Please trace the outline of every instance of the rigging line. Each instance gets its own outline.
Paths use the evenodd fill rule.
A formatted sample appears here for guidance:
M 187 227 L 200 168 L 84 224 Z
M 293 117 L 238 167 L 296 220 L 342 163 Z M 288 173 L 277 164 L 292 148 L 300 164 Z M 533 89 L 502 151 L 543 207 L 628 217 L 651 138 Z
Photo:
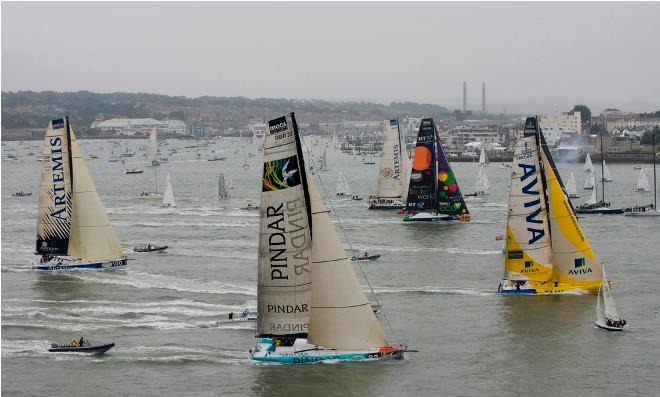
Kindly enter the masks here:
M 363 267 L 358 260 L 356 261 L 362 275 L 367 284 L 375 302 L 381 311 L 387 326 L 399 345 L 402 345 L 398 336 L 391 325 L 383 307 L 379 301 Z M 321 178 L 320 172 L 317 172 L 317 178 L 324 194 L 334 214 L 340 228 L 351 250 L 354 251 L 351 241 L 344 227 L 324 184 Z M 318 170 L 316 162 L 309 147 L 304 139 L 300 140 L 307 154 L 313 169 Z

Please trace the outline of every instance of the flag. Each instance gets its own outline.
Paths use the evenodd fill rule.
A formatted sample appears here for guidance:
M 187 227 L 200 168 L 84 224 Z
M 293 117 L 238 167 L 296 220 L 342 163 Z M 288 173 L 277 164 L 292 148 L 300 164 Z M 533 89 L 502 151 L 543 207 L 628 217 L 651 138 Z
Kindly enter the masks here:
M 495 237 L 496 242 L 497 241 L 499 241 L 503 240 L 503 235 L 499 235 Z

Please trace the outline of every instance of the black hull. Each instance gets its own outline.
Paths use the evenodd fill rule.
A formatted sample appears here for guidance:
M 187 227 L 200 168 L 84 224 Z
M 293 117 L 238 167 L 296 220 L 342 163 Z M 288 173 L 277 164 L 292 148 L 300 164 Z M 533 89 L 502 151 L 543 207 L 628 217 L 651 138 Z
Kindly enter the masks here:
M 72 352 L 76 353 L 97 354 L 102 354 L 109 350 L 115 346 L 114 342 L 105 344 L 92 346 L 74 347 L 67 345 L 58 345 L 54 344 L 52 345 L 58 347 L 52 347 L 47 350 L 50 352 Z

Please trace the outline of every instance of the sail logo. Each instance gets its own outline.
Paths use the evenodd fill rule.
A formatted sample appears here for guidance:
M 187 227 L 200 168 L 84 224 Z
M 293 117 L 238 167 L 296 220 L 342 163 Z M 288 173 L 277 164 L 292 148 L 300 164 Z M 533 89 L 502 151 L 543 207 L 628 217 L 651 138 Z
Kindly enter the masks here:
M 532 211 L 525 216 L 525 220 L 527 223 L 527 231 L 531 233 L 531 236 L 528 241 L 529 245 L 535 243 L 545 235 L 545 231 L 543 227 L 543 221 L 539 216 L 542 211 L 541 203 L 538 190 L 534 190 L 538 182 L 538 178 L 536 175 L 536 166 L 532 164 L 519 163 L 518 165 L 522 170 L 523 174 L 520 179 L 523 184 L 522 191 L 524 195 L 532 196 L 529 201 L 525 201 L 523 205 L 527 209 Z M 537 226 L 535 225 L 541 225 L 541 229 Z M 530 181 L 525 182 L 528 178 Z
M 59 119 L 55 120 L 52 120 L 52 123 L 53 129 L 57 129 L 64 128 L 65 124 L 63 119 Z
M 522 149 L 521 150 L 519 154 L 516 154 L 516 160 L 522 160 L 532 158 L 533 154 L 533 151 L 528 147 L 528 143 L 526 140 L 524 143 L 524 148 Z
M 271 134 L 275 134 L 283 131 L 287 129 L 289 127 L 288 126 L 285 115 L 281 117 L 273 120 L 269 120 L 269 130 Z
M 270 280 L 289 280 L 291 267 L 297 277 L 310 272 L 310 263 L 308 253 L 308 248 L 310 240 L 308 236 L 309 225 L 305 216 L 305 207 L 302 199 L 297 198 L 282 203 L 277 206 L 267 206 L 266 211 L 266 221 L 267 247 L 269 252 L 270 272 Z M 287 220 L 285 223 L 285 210 L 287 215 Z
M 573 275 L 578 275 L 592 273 L 592 269 L 586 267 L 586 259 L 584 258 L 575 258 L 574 261 L 574 269 L 569 270 L 568 274 Z
M 539 269 L 534 267 L 533 268 L 534 262 L 530 260 L 524 262 L 524 268 L 519 272 L 522 274 L 526 274 L 535 273 L 539 272 Z
M 395 117 L 394 119 L 390 119 L 389 121 L 389 125 L 392 126 L 396 126 L 397 122 L 397 120 Z
M 262 182 L 262 192 L 280 190 L 298 186 L 301 182 L 301 178 L 298 165 L 297 155 L 292 156 L 287 158 L 269 161 L 264 163 L 264 168 Z
M 393 148 L 394 152 L 393 157 L 394 172 L 393 177 L 394 179 L 398 180 L 400 176 L 401 161 L 400 160 L 400 148 L 398 144 L 395 144 Z
M 53 137 L 49 139 L 51 155 L 50 156 L 51 162 L 52 180 L 53 188 L 52 192 L 53 204 L 53 210 L 50 214 L 51 217 L 63 220 L 67 219 L 66 204 L 65 179 L 63 150 L 61 137 Z

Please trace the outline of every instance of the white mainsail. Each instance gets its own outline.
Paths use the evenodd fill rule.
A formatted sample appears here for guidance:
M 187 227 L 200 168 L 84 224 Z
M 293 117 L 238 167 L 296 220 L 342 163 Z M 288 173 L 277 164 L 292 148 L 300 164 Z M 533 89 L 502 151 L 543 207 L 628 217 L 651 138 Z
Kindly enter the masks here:
M 571 197 L 576 197 L 578 196 L 575 178 L 573 172 L 571 172 L 570 175 L 566 190 L 570 198 Z
M 338 176 L 336 187 L 336 194 L 340 196 L 343 195 L 350 195 L 351 193 L 348 183 L 341 170 L 340 169 Z
M 325 171 L 329 170 L 327 166 L 327 150 L 324 146 L 323 151 L 323 152 L 320 157 L 320 165 L 319 170 L 321 171 Z
M 72 256 L 91 261 L 103 261 L 117 259 L 123 257 L 123 252 L 105 211 L 86 165 L 72 128 L 70 126 L 71 152 L 73 171 L 73 208 L 71 224 L 71 232 L 68 253 Z
M 224 178 L 225 185 L 227 189 L 234 189 L 233 181 L 232 180 L 229 171 L 229 169 L 227 168 L 225 173 Z
M 227 188 L 227 177 L 225 174 L 221 173 L 219 177 L 218 193 L 220 198 L 226 198 L 230 196 L 228 191 Z
M 585 203 L 591 205 L 595 204 L 599 201 L 597 201 L 597 196 L 596 191 L 597 190 L 593 189 L 591 194 L 589 198 Z
M 488 166 L 490 163 L 484 146 L 482 145 L 480 149 L 479 164 L 483 166 Z
M 593 166 L 590 154 L 588 152 L 587 154 L 584 165 L 584 171 L 587 172 L 592 172 L 593 170 Z
M 603 159 L 603 180 L 606 182 L 612 182 L 613 180 L 613 178 L 610 171 L 608 166 L 607 165 Z
M 175 202 L 174 198 L 172 185 L 171 184 L 170 175 L 168 172 L 167 176 L 164 191 L 163 202 L 163 206 L 170 206 L 174 207 L 175 206 Z
M 318 243 L 312 244 L 311 258 L 312 262 L 312 297 L 308 339 L 313 344 L 336 349 L 349 350 L 387 346 L 387 342 L 384 332 L 371 307 L 354 272 L 352 265 L 343 248 L 336 231 L 312 181 L 309 180 L 309 189 L 312 217 L 312 239 Z
M 48 126 L 43 146 L 42 167 L 41 178 L 39 190 L 39 205 L 37 217 L 37 225 L 36 252 L 40 254 L 67 255 L 71 230 L 72 210 L 72 196 L 71 185 L 72 173 L 69 158 L 70 147 L 67 133 L 68 123 L 61 119 L 50 121 Z
M 550 232 L 546 204 L 546 198 L 542 179 L 538 152 L 539 148 L 535 135 L 527 135 L 517 140 L 513 159 L 510 186 L 507 225 L 505 268 L 505 279 L 512 280 L 530 280 L 549 281 L 552 277 L 552 252 L 550 242 Z
M 592 169 L 587 176 L 585 183 L 583 187 L 584 190 L 594 189 L 595 185 L 595 173 L 593 169 Z
M 650 183 L 649 182 L 646 176 L 646 174 L 644 168 L 641 168 L 638 177 L 636 188 L 637 191 L 642 191 L 646 192 L 651 191 Z
M 480 165 L 478 173 L 476 178 L 475 185 L 475 190 L 478 195 L 488 195 L 490 186 L 484 167 L 484 165 Z
M 148 160 L 153 164 L 157 163 L 158 152 L 158 148 L 157 133 L 155 129 L 151 131 L 147 144 L 146 152 Z
M 312 299 L 311 252 L 312 243 L 311 224 L 311 210 L 308 204 L 309 196 L 305 188 L 307 181 L 303 159 L 295 124 L 295 119 L 292 114 L 268 121 L 268 132 L 265 137 L 263 147 L 263 172 L 260 210 L 259 243 L 258 257 L 257 336 L 280 336 L 289 335 L 306 337 L 307 333 Z
M 377 193 L 377 197 L 382 198 L 405 198 L 407 191 L 407 178 L 405 178 L 405 173 L 407 162 L 405 158 L 404 153 L 402 134 L 399 127 L 398 119 L 394 118 L 389 120 L 384 120 L 384 133 L 385 137 L 381 154 L 380 161 Z

